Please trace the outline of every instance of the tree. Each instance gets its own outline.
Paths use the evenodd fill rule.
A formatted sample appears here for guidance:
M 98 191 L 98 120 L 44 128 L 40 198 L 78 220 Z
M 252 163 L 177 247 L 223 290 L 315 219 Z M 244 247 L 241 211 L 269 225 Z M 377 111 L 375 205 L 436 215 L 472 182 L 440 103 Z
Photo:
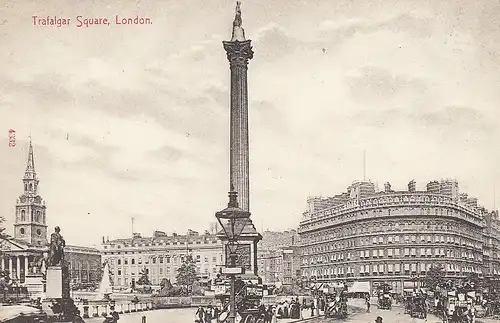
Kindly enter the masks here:
M 9 237 L 5 232 L 5 227 L 2 225 L 5 220 L 6 219 L 2 216 L 0 216 L 0 239 L 7 239 Z
M 10 281 L 9 272 L 8 270 L 3 270 L 1 271 L 0 272 L 0 293 L 4 294 L 3 296 L 5 299 L 5 290 L 9 285 Z M 2 225 L 2 224 L 5 220 L 5 218 L 1 216 L 0 217 L 0 239 L 5 239 L 9 238 L 7 234 L 5 234 L 5 229 Z M 3 252 L 1 252 L 0 250 L 0 256 L 4 257 Z
M 430 290 L 435 291 L 437 286 L 438 286 L 442 285 L 445 281 L 444 276 L 444 268 L 439 263 L 438 265 L 432 266 L 427 273 L 423 280 L 425 286 L 429 288 Z
M 10 285 L 10 281 L 9 272 L 6 270 L 2 271 L 0 271 L 0 293 L 4 294 L 3 295 L 4 301 L 6 296 L 6 294 L 5 296 L 6 288 Z
M 151 284 L 148 276 L 148 272 L 146 268 L 145 268 L 141 271 L 140 276 L 140 278 L 138 279 L 136 283 L 140 285 L 149 285 Z
M 184 286 L 187 291 L 188 287 L 188 286 L 192 286 L 195 281 L 198 281 L 198 279 L 196 271 L 196 266 L 195 262 L 192 257 L 193 256 L 187 256 L 187 258 L 178 269 L 177 271 L 177 275 L 176 279 L 177 281 L 177 285 Z

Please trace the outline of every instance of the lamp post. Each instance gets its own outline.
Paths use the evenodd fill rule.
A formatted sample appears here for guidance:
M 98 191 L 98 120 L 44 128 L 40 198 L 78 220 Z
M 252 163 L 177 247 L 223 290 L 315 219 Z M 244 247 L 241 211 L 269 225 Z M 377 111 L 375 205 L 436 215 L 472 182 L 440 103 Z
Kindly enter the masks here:
M 229 323 L 235 323 L 236 319 L 236 303 L 235 276 L 244 273 L 244 268 L 236 268 L 238 241 L 250 217 L 250 212 L 244 210 L 238 207 L 237 192 L 235 192 L 233 187 L 231 187 L 231 192 L 229 192 L 229 200 L 228 207 L 223 210 L 216 213 L 215 215 L 223 230 L 226 240 L 227 238 L 226 251 L 229 251 L 229 264 L 222 268 L 222 273 L 228 275 L 231 281 L 230 297 L 229 304 L 230 304 Z

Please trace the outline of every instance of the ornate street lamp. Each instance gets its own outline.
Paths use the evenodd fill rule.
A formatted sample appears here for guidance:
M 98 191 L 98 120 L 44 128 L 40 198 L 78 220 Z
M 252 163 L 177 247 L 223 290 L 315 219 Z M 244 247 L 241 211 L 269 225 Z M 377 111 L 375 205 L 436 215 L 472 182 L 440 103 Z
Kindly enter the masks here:
M 237 257 L 238 241 L 245 227 L 249 223 L 250 217 L 250 212 L 244 210 L 238 207 L 237 192 L 235 192 L 233 187 L 231 187 L 231 192 L 229 192 L 229 200 L 228 207 L 216 213 L 215 215 L 222 228 L 227 239 L 226 252 L 229 252 L 229 264 L 222 268 L 222 273 L 230 276 L 231 281 L 230 300 L 229 299 L 230 304 L 229 323 L 235 323 L 236 319 L 235 280 L 235 275 L 244 274 L 244 268 L 240 267 L 236 267 Z

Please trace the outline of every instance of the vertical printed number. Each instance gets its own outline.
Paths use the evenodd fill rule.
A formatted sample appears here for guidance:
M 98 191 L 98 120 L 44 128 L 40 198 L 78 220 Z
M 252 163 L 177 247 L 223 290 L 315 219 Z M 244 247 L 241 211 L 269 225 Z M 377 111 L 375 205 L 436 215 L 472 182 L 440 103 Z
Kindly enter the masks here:
M 16 139 L 15 135 L 16 131 L 12 129 L 10 129 L 9 132 L 9 147 L 15 147 L 16 145 Z

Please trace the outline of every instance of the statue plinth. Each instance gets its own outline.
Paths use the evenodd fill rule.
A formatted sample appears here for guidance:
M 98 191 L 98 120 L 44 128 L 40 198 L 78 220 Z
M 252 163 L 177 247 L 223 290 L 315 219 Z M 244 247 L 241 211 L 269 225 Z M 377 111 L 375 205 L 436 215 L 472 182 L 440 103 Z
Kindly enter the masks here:
M 63 270 L 62 266 L 48 266 L 46 273 L 46 297 L 49 299 L 58 299 L 63 298 Z
M 76 313 L 77 309 L 73 301 L 70 296 L 70 283 L 69 270 L 67 265 L 60 266 L 48 266 L 46 272 L 46 298 L 44 301 L 55 315 L 62 315 L 63 320 L 72 320 Z

